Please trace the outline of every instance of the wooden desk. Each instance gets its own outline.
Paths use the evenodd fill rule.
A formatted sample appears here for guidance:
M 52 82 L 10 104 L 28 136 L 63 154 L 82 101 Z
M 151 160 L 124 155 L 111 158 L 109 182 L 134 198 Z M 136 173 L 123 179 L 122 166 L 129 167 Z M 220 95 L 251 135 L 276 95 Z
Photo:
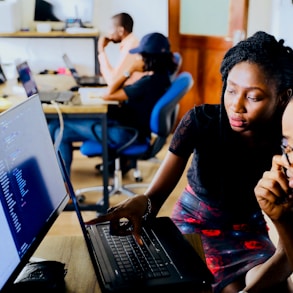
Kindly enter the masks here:
M 70 293 L 101 292 L 86 246 L 85 242 L 82 236 L 47 236 L 43 241 L 33 256 L 62 262 L 66 264 L 67 272 L 65 279 L 67 288 L 66 292 Z
M 66 264 L 67 274 L 65 278 L 67 293 L 100 293 L 101 291 L 89 256 L 83 236 L 52 236 L 48 235 L 43 241 L 33 256 L 53 260 L 60 261 Z M 188 237 L 192 242 L 190 243 L 196 244 L 195 248 L 202 256 L 202 251 L 200 251 L 201 244 L 198 235 L 189 235 Z M 212 293 L 211 289 L 203 289 L 192 292 L 195 293 Z
M 34 31 L 27 31 L 29 32 L 22 31 L 18 31 L 20 32 L 10 33 L 0 33 L 0 38 L 49 38 L 47 39 L 58 38 L 64 39 L 73 38 L 83 38 L 92 39 L 94 43 L 94 51 L 95 69 L 95 73 L 97 76 L 100 72 L 99 64 L 97 54 L 97 44 L 99 35 L 97 32 L 83 33 L 69 33 L 62 31 L 53 31 L 45 33 L 42 33 Z
M 58 107 L 64 117 L 76 118 L 100 118 L 102 127 L 102 137 L 103 155 L 102 153 L 103 164 L 108 165 L 108 156 L 107 133 L 107 114 L 108 106 L 105 104 L 88 105 L 72 104 L 65 105 L 58 103 Z M 9 96 L 1 101 L 8 102 L 7 104 L 0 101 L 0 112 L 1 112 L 21 102 L 27 98 L 25 94 L 21 92 L 21 87 L 16 80 L 10 80 L 0 86 L 0 95 L 7 95 Z M 38 75 L 36 78 L 38 84 L 48 85 L 46 86 L 54 85 L 54 90 L 61 90 L 68 89 L 72 82 L 72 76 L 48 75 Z M 106 167 L 103 172 L 103 184 L 104 188 L 103 193 L 103 204 L 84 205 L 83 210 L 93 210 L 101 213 L 105 213 L 109 207 L 109 198 L 108 181 L 109 179 L 108 168 Z M 45 114 L 48 119 L 53 118 L 57 118 L 57 110 L 54 105 L 48 104 L 43 104 L 43 109 Z

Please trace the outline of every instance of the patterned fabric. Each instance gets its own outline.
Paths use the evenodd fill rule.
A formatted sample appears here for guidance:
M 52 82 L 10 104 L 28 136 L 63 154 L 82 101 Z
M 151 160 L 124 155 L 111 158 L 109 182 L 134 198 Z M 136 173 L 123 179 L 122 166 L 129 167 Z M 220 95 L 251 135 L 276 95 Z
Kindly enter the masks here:
M 214 275 L 216 281 L 213 285 L 214 293 L 219 293 L 227 285 L 240 277 L 245 275 L 250 269 L 259 264 L 264 262 L 273 255 L 275 248 L 269 237 L 266 223 L 261 212 L 257 212 L 251 216 L 249 220 L 245 223 L 230 223 L 224 212 L 215 206 L 210 205 L 197 197 L 188 185 L 175 205 L 173 212 L 172 218 L 183 234 L 196 233 L 200 233 L 207 263 L 210 270 Z

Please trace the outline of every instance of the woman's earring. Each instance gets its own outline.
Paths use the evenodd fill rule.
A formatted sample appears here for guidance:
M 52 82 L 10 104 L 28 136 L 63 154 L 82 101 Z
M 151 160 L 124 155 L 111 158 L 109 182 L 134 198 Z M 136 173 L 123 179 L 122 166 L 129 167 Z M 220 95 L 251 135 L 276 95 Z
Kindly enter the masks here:
M 290 98 L 292 95 L 292 89 L 291 88 L 287 90 L 287 96 Z

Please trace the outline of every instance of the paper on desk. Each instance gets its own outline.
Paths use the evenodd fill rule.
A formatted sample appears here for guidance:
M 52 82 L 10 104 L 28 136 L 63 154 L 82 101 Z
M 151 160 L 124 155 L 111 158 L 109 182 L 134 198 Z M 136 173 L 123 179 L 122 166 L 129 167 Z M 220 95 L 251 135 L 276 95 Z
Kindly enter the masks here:
M 118 101 L 107 101 L 102 98 L 105 94 L 107 91 L 107 87 L 99 87 L 95 88 L 87 87 L 80 87 L 78 91 L 80 95 L 80 98 L 81 104 L 85 105 L 104 104 L 118 104 Z

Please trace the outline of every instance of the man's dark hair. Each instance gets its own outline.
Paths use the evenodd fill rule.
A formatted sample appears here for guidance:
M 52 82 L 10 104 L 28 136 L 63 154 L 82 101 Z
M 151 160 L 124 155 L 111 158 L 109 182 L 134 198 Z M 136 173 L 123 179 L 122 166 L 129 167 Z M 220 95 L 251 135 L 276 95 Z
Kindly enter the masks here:
M 120 13 L 113 16 L 112 19 L 117 19 L 119 25 L 123 27 L 124 27 L 125 30 L 130 33 L 133 31 L 133 18 L 127 13 L 123 13 L 125 12 L 121 13 Z

